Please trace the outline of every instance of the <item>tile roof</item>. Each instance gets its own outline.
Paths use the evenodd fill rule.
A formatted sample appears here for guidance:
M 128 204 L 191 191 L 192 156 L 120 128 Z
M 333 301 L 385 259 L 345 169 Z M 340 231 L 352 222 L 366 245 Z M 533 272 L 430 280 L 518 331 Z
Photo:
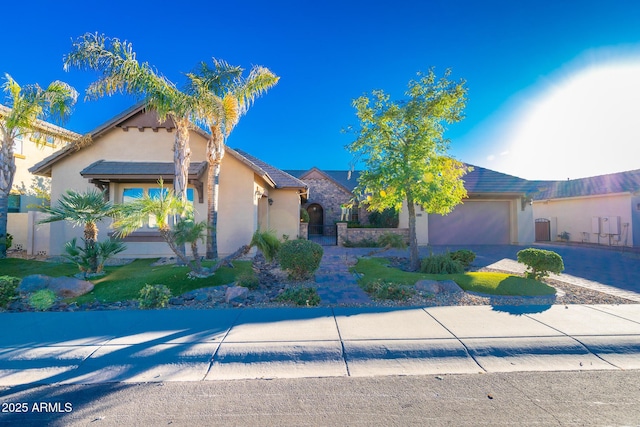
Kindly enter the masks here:
M 346 188 L 348 191 L 352 191 L 357 185 L 361 171 L 335 170 L 323 170 L 317 169 L 326 175 L 342 186 Z M 299 179 L 309 172 L 315 168 L 305 170 L 286 170 L 286 172 L 290 174 Z
M 108 161 L 100 160 L 88 166 L 79 173 L 83 176 L 155 176 L 159 177 L 164 176 L 174 176 L 174 165 L 171 161 L 166 163 L 160 162 L 134 162 Z M 201 177 L 207 169 L 207 162 L 191 162 L 189 169 L 189 175 Z
M 237 149 L 229 150 L 241 156 L 252 165 L 259 170 L 264 172 L 274 183 L 276 188 L 307 188 L 307 184 L 292 175 L 269 164 L 249 154 L 242 150 Z
M 473 167 L 472 171 L 467 173 L 463 178 L 468 193 L 473 194 L 487 193 L 496 194 L 516 194 L 526 193 L 531 190 L 531 186 L 530 181 L 484 168 L 472 165 L 467 165 Z M 323 170 L 317 169 L 338 183 L 351 191 L 356 187 L 361 171 L 333 170 Z M 303 176 L 311 170 L 287 170 L 288 173 L 299 178 Z
M 534 200 L 538 200 L 589 196 L 640 191 L 640 169 L 628 171 L 571 180 L 557 181 L 531 181 L 532 186 L 537 191 L 533 194 Z

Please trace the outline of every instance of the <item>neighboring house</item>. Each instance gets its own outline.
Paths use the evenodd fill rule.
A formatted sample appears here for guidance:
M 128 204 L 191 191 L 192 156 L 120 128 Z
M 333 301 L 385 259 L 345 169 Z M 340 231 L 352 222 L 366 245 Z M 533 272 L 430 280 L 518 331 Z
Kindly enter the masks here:
M 565 181 L 537 181 L 533 183 L 536 191 L 533 195 L 533 207 L 537 241 L 559 240 L 561 235 L 571 241 L 605 245 L 640 246 L 640 169 L 623 172 Z
M 94 188 L 104 190 L 111 203 L 118 204 L 133 198 L 159 191 L 158 180 L 162 177 L 167 187 L 171 187 L 174 175 L 173 150 L 175 127 L 170 119 L 160 123 L 155 112 L 146 112 L 142 106 L 135 106 L 112 119 L 92 132 L 90 140 L 84 139 L 64 148 L 35 165 L 31 170 L 34 174 L 51 177 L 51 204 L 55 203 L 66 190 L 73 189 L 80 192 Z M 252 235 L 257 228 L 274 230 L 280 236 L 285 235 L 295 238 L 299 231 L 299 213 L 301 202 L 306 197 L 307 187 L 303 182 L 243 152 L 228 148 L 222 163 L 219 188 L 218 251 L 221 256 L 234 252 L 241 246 L 249 243 Z M 188 199 L 194 204 L 196 221 L 206 220 L 208 167 L 205 150 L 209 134 L 195 127 L 190 133 L 191 163 L 189 171 Z M 169 256 L 171 252 L 160 236 L 151 217 L 140 229 L 126 238 L 127 249 L 120 257 L 146 257 Z M 61 255 L 65 242 L 81 236 L 81 230 L 63 222 L 50 224 L 49 255 Z M 112 232 L 108 223 L 99 225 L 101 240 Z
M 469 164 L 474 169 L 462 177 L 468 196 L 447 215 L 427 214 L 418 205 L 416 209 L 416 232 L 419 245 L 526 244 L 534 241 L 533 211 L 530 197 L 531 183 L 527 180 Z M 400 215 L 400 227 L 408 227 L 408 216 L 404 208 Z
M 32 134 L 19 136 L 16 140 L 14 146 L 14 154 L 16 169 L 11 194 L 9 198 L 8 233 L 13 234 L 13 242 L 12 247 L 19 250 L 26 249 L 29 239 L 27 231 L 28 211 L 36 209 L 29 207 L 43 202 L 37 196 L 33 188 L 33 180 L 35 176 L 28 170 L 33 166 L 69 142 L 80 138 L 80 135 L 42 120 L 38 120 Z M 42 130 L 46 130 L 57 137 L 48 137 L 38 143 L 34 142 L 40 138 L 37 133 Z M 10 111 L 8 107 L 0 105 L 0 117 Z M 42 182 L 41 189 L 46 189 L 46 183 Z

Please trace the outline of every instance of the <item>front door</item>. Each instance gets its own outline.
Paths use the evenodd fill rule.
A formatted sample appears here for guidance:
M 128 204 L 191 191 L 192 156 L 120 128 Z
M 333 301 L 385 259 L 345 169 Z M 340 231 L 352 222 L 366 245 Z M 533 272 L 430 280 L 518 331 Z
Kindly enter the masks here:
M 309 235 L 322 235 L 323 233 L 324 218 L 322 206 L 314 203 L 307 207 L 307 211 L 309 215 Z

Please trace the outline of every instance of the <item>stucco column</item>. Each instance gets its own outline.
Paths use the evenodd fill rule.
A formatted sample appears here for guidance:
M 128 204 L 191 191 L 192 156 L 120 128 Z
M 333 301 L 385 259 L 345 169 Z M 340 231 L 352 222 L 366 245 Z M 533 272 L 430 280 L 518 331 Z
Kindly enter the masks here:
M 343 246 L 345 240 L 347 240 L 347 223 L 345 222 L 338 222 L 337 224 L 336 222 L 337 228 L 337 242 L 338 246 Z

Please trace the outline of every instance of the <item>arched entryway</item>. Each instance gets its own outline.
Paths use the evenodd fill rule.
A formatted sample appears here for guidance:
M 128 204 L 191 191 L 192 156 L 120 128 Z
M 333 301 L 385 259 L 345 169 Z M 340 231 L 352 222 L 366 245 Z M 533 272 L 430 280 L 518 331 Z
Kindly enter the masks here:
M 323 207 L 315 202 L 307 207 L 307 211 L 309 215 L 309 235 L 323 235 L 324 216 Z

